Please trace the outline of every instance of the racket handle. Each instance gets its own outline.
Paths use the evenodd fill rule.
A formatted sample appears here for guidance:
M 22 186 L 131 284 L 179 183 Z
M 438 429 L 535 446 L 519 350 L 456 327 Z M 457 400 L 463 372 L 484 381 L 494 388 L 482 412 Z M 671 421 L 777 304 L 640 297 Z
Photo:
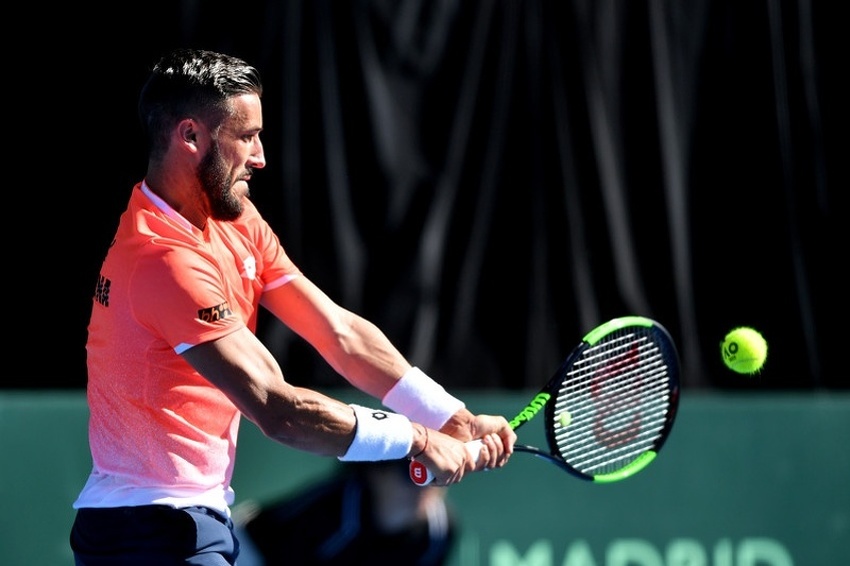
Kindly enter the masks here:
M 428 470 L 424 463 L 415 460 L 411 460 L 409 466 L 409 474 L 412 481 L 419 486 L 425 486 L 431 483 L 434 478 L 433 474 Z M 482 444 L 482 440 L 473 440 L 465 443 L 467 450 L 472 458 L 473 462 L 477 463 L 480 453 Z

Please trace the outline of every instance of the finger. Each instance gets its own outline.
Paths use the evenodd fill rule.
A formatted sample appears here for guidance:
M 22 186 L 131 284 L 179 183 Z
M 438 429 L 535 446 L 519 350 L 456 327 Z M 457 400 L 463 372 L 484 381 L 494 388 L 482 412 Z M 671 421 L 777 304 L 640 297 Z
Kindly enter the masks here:
M 486 453 L 483 453 L 480 459 L 484 461 L 485 466 L 484 469 L 491 469 L 498 466 L 499 453 L 500 447 L 495 439 L 493 434 L 489 434 L 482 438 L 482 444 L 486 449 Z
M 487 445 L 490 451 L 490 456 L 488 466 L 492 468 L 500 467 L 503 454 L 503 447 L 500 439 L 497 434 L 491 434 L 487 436 Z

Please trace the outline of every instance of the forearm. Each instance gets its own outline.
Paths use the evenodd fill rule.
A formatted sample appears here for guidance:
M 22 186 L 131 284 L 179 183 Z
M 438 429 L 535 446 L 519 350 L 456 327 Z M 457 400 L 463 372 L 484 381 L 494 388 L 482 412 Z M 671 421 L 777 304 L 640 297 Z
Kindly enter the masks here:
M 283 384 L 268 393 L 268 400 L 253 414 L 247 415 L 269 438 L 287 446 L 316 454 L 330 456 L 340 456 L 346 452 L 355 434 L 356 420 L 353 411 L 349 405 L 313 390 Z
M 382 331 L 369 321 L 335 303 L 306 277 L 301 277 L 285 285 L 265 293 L 262 300 L 263 306 L 311 345 L 335 371 L 357 388 L 373 397 L 380 399 L 410 367 L 409 363 Z
M 316 391 L 285 385 L 269 393 L 268 401 L 253 418 L 266 436 L 288 446 L 320 455 L 334 456 L 344 460 L 358 461 L 365 460 L 398 459 L 419 453 L 427 446 L 428 434 L 423 425 L 411 423 L 406 417 L 379 409 L 344 403 Z
M 329 364 L 353 386 L 377 399 L 382 399 L 404 374 L 411 369 L 411 365 L 380 329 L 370 322 L 352 313 L 348 313 L 346 322 L 336 332 L 334 341 L 323 346 L 316 346 L 319 352 Z

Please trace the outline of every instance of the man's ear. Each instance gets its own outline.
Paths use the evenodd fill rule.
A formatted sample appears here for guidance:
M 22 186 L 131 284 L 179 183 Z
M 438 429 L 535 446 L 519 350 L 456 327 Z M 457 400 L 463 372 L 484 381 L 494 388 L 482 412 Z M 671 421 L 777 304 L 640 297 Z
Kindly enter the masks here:
M 188 118 L 180 121 L 177 127 L 177 133 L 180 143 L 193 151 L 198 151 L 198 123 L 194 120 Z

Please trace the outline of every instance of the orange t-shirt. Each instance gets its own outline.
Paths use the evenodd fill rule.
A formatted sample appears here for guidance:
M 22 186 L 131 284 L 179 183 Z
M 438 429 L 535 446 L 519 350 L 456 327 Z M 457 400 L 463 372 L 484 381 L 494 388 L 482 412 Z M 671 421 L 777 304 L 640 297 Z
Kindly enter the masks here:
M 160 503 L 178 506 L 205 505 L 225 511 L 233 501 L 232 476 L 240 415 L 231 400 L 199 374 L 179 354 L 197 344 L 216 339 L 244 327 L 256 331 L 257 310 L 263 291 L 282 285 L 301 274 L 252 203 L 246 199 L 244 213 L 234 222 L 209 220 L 204 231 L 197 229 L 142 184 L 135 186 L 101 270 L 95 292 L 87 340 L 89 434 L 93 471 L 73 507 L 106 507 Z

